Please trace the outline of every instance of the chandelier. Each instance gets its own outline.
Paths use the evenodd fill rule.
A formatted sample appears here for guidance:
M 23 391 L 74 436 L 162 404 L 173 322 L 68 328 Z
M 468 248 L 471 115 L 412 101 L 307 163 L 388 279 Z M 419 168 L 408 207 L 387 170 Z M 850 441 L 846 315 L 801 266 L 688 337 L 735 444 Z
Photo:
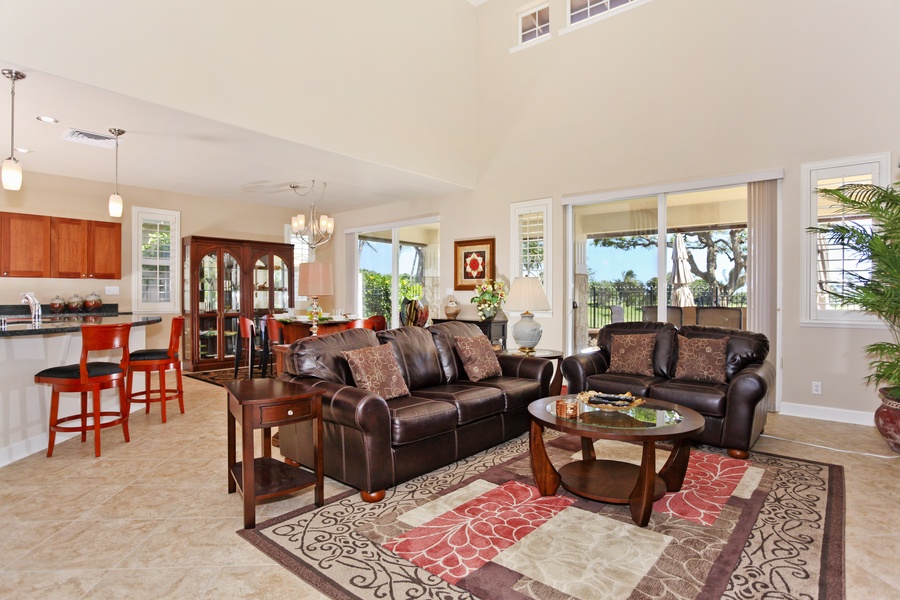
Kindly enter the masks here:
M 334 228 L 334 219 L 324 214 L 318 214 L 316 208 L 316 181 L 313 180 L 307 184 L 290 183 L 290 188 L 299 196 L 303 197 L 308 196 L 312 197 L 308 221 L 305 214 L 299 214 L 291 218 L 291 227 L 296 238 L 306 244 L 310 249 L 314 249 L 318 246 L 327 243 L 331 238 Z M 318 199 L 319 201 L 324 195 L 327 182 L 322 182 Z

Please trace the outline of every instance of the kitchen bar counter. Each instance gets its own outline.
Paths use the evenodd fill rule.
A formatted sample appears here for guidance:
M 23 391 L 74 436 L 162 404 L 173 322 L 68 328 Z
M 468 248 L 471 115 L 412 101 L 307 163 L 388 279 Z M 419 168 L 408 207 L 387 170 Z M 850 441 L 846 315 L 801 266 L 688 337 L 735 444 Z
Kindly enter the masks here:
M 0 338 L 67 333 L 79 333 L 83 324 L 111 324 L 132 323 L 132 327 L 140 327 L 162 322 L 161 316 L 131 315 L 89 314 L 67 315 L 52 315 L 44 316 L 39 324 L 33 324 L 28 314 L 11 316 L 7 315 L 7 323 L 4 328 L 0 320 Z

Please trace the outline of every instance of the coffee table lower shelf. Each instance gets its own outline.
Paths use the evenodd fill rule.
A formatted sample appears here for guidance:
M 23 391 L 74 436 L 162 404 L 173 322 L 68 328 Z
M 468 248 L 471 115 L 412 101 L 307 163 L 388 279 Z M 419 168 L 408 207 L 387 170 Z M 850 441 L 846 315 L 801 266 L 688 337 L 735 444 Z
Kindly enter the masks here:
M 258 500 L 271 498 L 294 492 L 316 484 L 317 480 L 315 473 L 290 465 L 272 458 L 261 457 L 254 459 L 254 492 L 253 497 Z M 230 466 L 229 470 L 238 490 L 244 496 L 242 480 L 243 462 L 238 462 Z
M 640 475 L 640 466 L 620 461 L 600 459 L 602 460 L 580 460 L 565 464 L 558 471 L 562 487 L 572 493 L 592 500 L 616 504 L 629 504 Z M 659 475 L 655 475 L 653 501 L 659 500 L 666 494 L 666 483 Z

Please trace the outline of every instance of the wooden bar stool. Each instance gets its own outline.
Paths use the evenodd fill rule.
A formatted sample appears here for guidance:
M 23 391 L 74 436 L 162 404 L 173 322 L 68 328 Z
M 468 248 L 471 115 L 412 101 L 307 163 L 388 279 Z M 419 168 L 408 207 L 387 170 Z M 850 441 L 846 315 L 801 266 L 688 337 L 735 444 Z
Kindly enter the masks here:
M 184 414 L 184 399 L 181 366 L 178 350 L 184 328 L 184 316 L 173 317 L 168 349 L 148 349 L 135 351 L 130 354 L 127 383 L 127 397 L 130 403 L 146 403 L 145 414 L 150 412 L 150 403 L 159 402 L 161 406 L 161 415 L 162 423 L 166 423 L 166 402 L 172 400 L 178 400 L 181 413 Z M 143 372 L 145 376 L 145 390 L 140 392 L 132 392 L 135 372 Z M 172 389 L 166 387 L 166 372 L 171 369 L 175 370 L 176 387 Z M 157 372 L 159 379 L 159 388 L 151 388 L 151 376 L 152 372 Z
M 239 317 L 239 329 L 236 349 L 235 354 L 234 377 L 237 378 L 240 366 L 240 362 L 244 348 L 246 348 L 248 365 L 249 371 L 248 376 L 249 380 L 253 378 L 253 372 L 254 356 L 257 351 L 262 351 L 262 346 L 257 344 L 257 335 L 256 326 L 253 320 L 245 317 Z
M 263 341 L 262 360 L 261 360 L 263 376 L 267 375 L 269 366 L 272 366 L 273 376 L 275 369 L 274 351 L 273 347 L 284 343 L 284 326 L 272 313 L 262 317 Z
M 35 375 L 35 383 L 52 385 L 49 427 L 48 457 L 52 456 L 57 432 L 81 432 L 81 442 L 86 441 L 86 431 L 94 431 L 95 456 L 100 457 L 100 429 L 122 424 L 125 442 L 129 442 L 128 419 L 130 407 L 125 390 L 129 361 L 128 343 L 131 323 L 108 325 L 82 325 L 82 351 L 79 363 L 44 369 Z M 81 411 L 77 414 L 59 418 L 59 394 L 79 391 L 81 395 Z M 119 388 L 120 411 L 101 411 L 101 390 Z M 118 363 L 101 361 L 88 362 L 89 353 L 115 349 L 122 349 L 122 357 Z M 87 404 L 88 391 L 92 396 L 92 411 L 88 413 Z M 75 425 L 61 425 L 71 421 L 80 421 Z M 101 417 L 115 417 L 111 420 L 101 421 Z

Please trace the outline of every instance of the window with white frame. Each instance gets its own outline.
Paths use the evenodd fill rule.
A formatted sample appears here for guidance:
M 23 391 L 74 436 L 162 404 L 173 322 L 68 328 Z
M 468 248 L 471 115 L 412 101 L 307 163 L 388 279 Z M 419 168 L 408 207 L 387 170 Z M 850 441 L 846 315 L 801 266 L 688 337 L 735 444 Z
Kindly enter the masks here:
M 176 211 L 133 207 L 132 214 L 134 248 L 132 253 L 133 259 L 133 312 L 177 312 L 179 295 L 180 213 Z
M 285 224 L 285 242 L 293 245 L 294 273 L 295 307 L 298 302 L 307 302 L 309 298 L 297 294 L 300 288 L 299 281 L 299 265 L 303 263 L 312 262 L 315 260 L 314 253 L 305 242 L 293 234 L 290 224 Z
M 809 233 L 807 237 L 805 266 L 808 273 L 806 279 L 807 316 L 811 321 L 828 322 L 876 322 L 874 317 L 858 311 L 852 306 L 843 305 L 830 292 L 842 292 L 854 274 L 867 274 L 872 266 L 842 245 L 832 243 L 825 234 Z M 882 154 L 805 164 L 801 165 L 802 189 L 803 196 L 806 200 L 806 227 L 827 227 L 839 221 L 853 222 L 869 229 L 876 225 L 868 215 L 845 212 L 827 196 L 817 193 L 822 189 L 835 189 L 848 184 L 873 184 L 886 187 L 889 171 L 890 155 Z
M 542 5 L 519 14 L 520 35 L 519 40 L 520 44 L 524 44 L 537 39 L 550 33 L 550 13 L 549 4 L 542 4 Z
M 630 7 L 650 0 L 569 0 L 569 24 L 570 26 L 624 7 L 628 6 Z
M 520 276 L 537 277 L 541 279 L 546 294 L 552 305 L 550 266 L 551 258 L 550 254 L 551 212 L 552 201 L 548 199 L 522 202 L 511 204 L 511 238 L 512 242 L 511 255 L 512 262 L 510 276 L 511 281 Z

